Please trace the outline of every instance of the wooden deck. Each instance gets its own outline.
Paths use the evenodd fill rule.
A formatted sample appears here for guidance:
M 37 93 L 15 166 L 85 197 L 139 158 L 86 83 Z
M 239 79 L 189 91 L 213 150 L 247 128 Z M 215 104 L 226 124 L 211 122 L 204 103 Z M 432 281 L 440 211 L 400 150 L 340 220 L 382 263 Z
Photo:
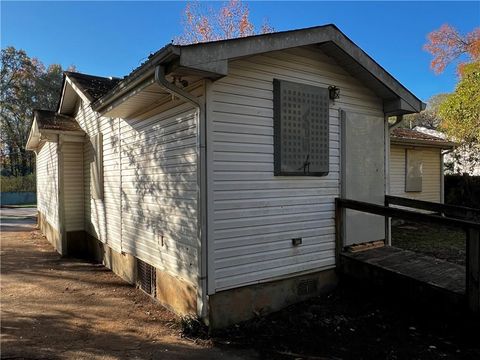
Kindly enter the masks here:
M 421 295 L 422 297 L 430 295 L 439 300 L 439 296 L 448 303 L 459 304 L 465 302 L 465 290 L 466 286 L 465 267 L 418 253 L 389 246 L 358 252 L 344 252 L 340 253 L 341 270 L 345 275 L 368 280 L 378 284 L 393 286 L 403 292 L 410 292 L 414 296 Z

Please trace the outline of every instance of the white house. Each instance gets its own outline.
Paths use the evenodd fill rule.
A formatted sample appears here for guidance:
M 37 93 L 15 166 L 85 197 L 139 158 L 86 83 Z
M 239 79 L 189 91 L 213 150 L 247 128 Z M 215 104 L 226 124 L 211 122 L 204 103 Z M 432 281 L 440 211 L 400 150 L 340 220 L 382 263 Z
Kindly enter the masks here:
M 248 318 L 255 313 L 265 313 L 317 294 L 335 284 L 335 248 L 334 199 L 340 196 L 383 204 L 388 187 L 388 117 L 421 111 L 426 106 L 333 25 L 186 46 L 168 45 L 151 55 L 145 63 L 121 80 L 65 72 L 61 101 L 55 113 L 36 112 L 27 147 L 37 153 L 37 162 L 40 226 L 60 253 L 93 255 L 130 283 L 135 283 L 178 313 L 196 314 L 215 328 Z M 348 211 L 346 222 L 346 242 L 351 243 L 385 239 L 385 218 Z
M 444 155 L 452 150 L 456 144 L 441 138 L 418 131 L 409 129 L 399 128 L 393 128 L 390 134 L 390 168 L 389 172 L 390 180 L 390 194 L 395 196 L 406 197 L 420 200 L 444 203 Z

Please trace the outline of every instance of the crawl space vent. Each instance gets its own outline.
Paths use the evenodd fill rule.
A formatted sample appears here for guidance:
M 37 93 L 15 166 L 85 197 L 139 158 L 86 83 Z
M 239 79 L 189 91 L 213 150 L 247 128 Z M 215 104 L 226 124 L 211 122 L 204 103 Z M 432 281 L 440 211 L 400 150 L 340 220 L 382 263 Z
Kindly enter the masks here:
M 297 294 L 300 296 L 310 295 L 316 293 L 317 291 L 317 281 L 314 279 L 306 279 L 300 281 L 297 287 Z
M 137 283 L 140 289 L 141 289 L 148 294 L 155 297 L 156 293 L 156 272 L 154 267 L 139 259 L 137 259 Z

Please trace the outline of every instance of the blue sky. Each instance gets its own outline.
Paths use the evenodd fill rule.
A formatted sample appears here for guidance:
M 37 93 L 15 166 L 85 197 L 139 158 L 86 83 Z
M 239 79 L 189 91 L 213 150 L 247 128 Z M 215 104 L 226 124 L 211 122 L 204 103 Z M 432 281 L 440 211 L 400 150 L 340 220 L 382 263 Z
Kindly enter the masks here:
M 104 76 L 124 76 L 141 63 L 147 56 L 169 42 L 181 32 L 181 15 L 185 2 L 23 2 L 1 1 L 1 48 L 11 45 L 26 50 L 29 55 L 36 57 L 46 64 L 59 63 L 66 67 L 73 63 L 79 71 Z M 429 69 L 430 55 L 422 50 L 427 33 L 448 22 L 464 34 L 480 24 L 480 2 L 278 2 L 248 1 L 253 21 L 259 25 L 265 17 L 278 31 L 333 23 L 415 94 L 424 100 L 437 93 L 453 91 L 456 80 L 455 69 L 451 65 L 443 75 L 436 75 Z

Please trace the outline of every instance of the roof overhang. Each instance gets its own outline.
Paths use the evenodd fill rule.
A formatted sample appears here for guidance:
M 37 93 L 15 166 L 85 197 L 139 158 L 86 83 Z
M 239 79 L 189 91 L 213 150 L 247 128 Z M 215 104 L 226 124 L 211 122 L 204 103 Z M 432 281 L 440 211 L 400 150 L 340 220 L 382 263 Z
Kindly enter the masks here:
M 436 148 L 448 150 L 455 148 L 458 144 L 454 142 L 444 141 L 433 140 L 417 139 L 406 138 L 390 137 L 390 144 L 393 145 L 409 146 L 416 147 L 423 147 Z
M 35 117 L 34 117 L 26 145 L 26 149 L 29 150 L 33 151 L 39 148 L 39 147 L 41 140 L 41 134 L 39 130 L 37 121 Z
M 69 130 L 47 129 L 42 129 L 39 124 L 36 114 L 34 117 L 26 145 L 26 150 L 34 151 L 38 151 L 42 147 L 45 142 L 58 142 L 61 136 L 65 140 L 74 142 L 79 141 L 83 141 L 85 134 L 82 130 Z
M 64 73 L 63 78 L 62 92 L 57 110 L 58 113 L 68 115 L 72 114 L 76 110 L 76 105 L 79 99 L 87 103 L 91 102 L 75 83 L 68 75 Z
M 384 113 L 389 116 L 420 112 L 426 105 L 377 63 L 334 25 L 327 25 L 318 27 L 259 35 L 233 39 L 182 46 L 168 45 L 157 52 L 146 62 L 123 80 L 109 92 L 92 104 L 94 110 L 107 115 L 117 106 L 129 99 L 128 93 L 132 91 L 138 91 L 137 87 L 145 88 L 152 84 L 155 68 L 158 64 L 166 67 L 167 73 L 188 76 L 199 76 L 213 79 L 217 79 L 227 75 L 228 71 L 229 60 L 250 56 L 263 53 L 310 45 L 316 45 L 329 56 L 333 58 L 353 76 L 357 77 L 384 100 Z

